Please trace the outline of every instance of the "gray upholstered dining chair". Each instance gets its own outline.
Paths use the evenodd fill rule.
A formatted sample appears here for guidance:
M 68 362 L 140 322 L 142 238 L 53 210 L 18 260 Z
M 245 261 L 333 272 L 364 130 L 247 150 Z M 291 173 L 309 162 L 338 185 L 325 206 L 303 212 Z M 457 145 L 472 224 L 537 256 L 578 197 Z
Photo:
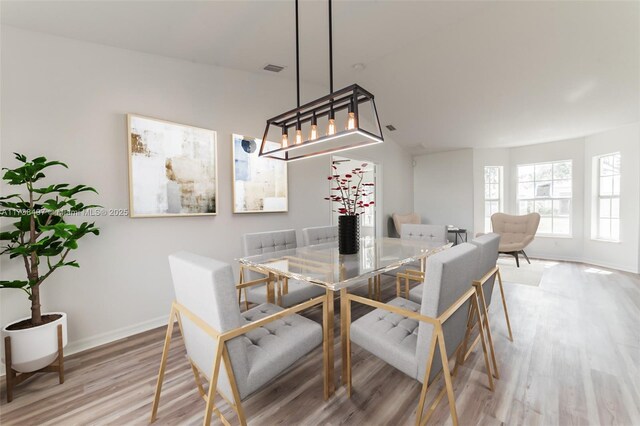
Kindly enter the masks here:
M 394 224 L 395 230 L 398 236 L 402 236 L 401 235 L 402 228 L 404 224 L 421 224 L 421 216 L 414 212 L 406 214 L 392 213 L 392 219 Z
M 338 226 L 320 226 L 318 227 L 308 227 L 302 229 L 303 239 L 303 243 L 305 246 L 323 244 L 338 241 Z
M 428 257 L 425 282 L 421 304 L 398 297 L 386 304 L 348 294 L 345 315 L 347 325 L 351 322 L 351 303 L 356 302 L 377 308 L 352 323 L 347 329 L 346 341 L 347 345 L 344 356 L 346 382 L 348 395 L 351 396 L 351 341 L 409 376 L 423 383 L 417 414 L 416 424 L 425 423 L 430 413 L 423 421 L 423 413 L 428 386 L 442 372 L 446 386 L 430 408 L 435 408 L 445 392 L 447 393 L 453 425 L 457 425 L 457 416 L 449 366 L 449 359 L 455 352 L 456 356 L 455 376 L 460 360 L 462 344 L 466 336 L 470 303 L 478 309 L 478 301 L 476 289 L 472 285 L 479 253 L 478 248 L 467 242 Z M 478 320 L 484 351 L 485 361 L 491 390 L 493 385 L 483 331 L 482 322 Z
M 405 224 L 402 228 L 401 239 L 418 240 L 436 242 L 447 242 L 448 229 L 446 225 L 418 224 Z M 401 269 L 396 275 L 396 297 L 402 297 L 402 280 L 404 280 L 404 296 L 408 298 L 410 282 L 422 282 L 424 279 L 424 262 L 412 263 Z
M 513 341 L 513 337 L 509 318 L 508 311 L 502 280 L 497 262 L 501 237 L 498 233 L 489 233 L 477 237 L 470 242 L 479 247 L 481 253 L 480 258 L 479 269 L 476 273 L 476 284 L 482 286 L 482 292 L 480 300 L 481 309 L 483 307 L 484 315 L 488 316 L 488 309 L 491 303 L 496 277 L 502 301 L 505 319 L 510 340 Z
M 530 263 L 529 259 L 524 249 L 534 240 L 540 221 L 540 215 L 536 212 L 523 215 L 510 215 L 503 213 L 496 213 L 491 216 L 492 227 L 493 231 L 501 236 L 499 252 L 511 255 L 515 258 L 517 267 L 519 267 L 519 254 L 523 254 L 528 263 Z
M 250 256 L 297 248 L 297 243 L 295 229 L 254 233 L 248 233 L 243 236 L 243 256 Z M 305 282 L 283 278 L 282 280 L 278 279 L 276 284 L 280 287 L 275 291 L 275 298 L 278 305 L 286 307 L 295 305 L 309 299 L 325 294 L 325 288 Z M 238 285 L 238 296 L 240 300 L 240 292 L 244 290 L 245 302 L 245 307 L 248 308 L 248 303 L 266 303 L 269 299 L 265 274 L 252 270 L 245 266 L 240 267 L 240 281 Z M 246 286 L 247 283 L 255 283 L 255 285 Z
M 152 410 L 151 423 L 156 420 L 161 391 L 174 324 L 177 319 L 198 390 L 206 402 L 204 425 L 209 425 L 212 413 L 216 414 L 224 424 L 229 424 L 214 403 L 216 393 L 220 394 L 237 414 L 241 425 L 247 424 L 241 401 L 282 373 L 297 361 L 323 342 L 323 328 L 317 323 L 295 313 L 320 303 L 326 312 L 326 297 L 318 297 L 288 310 L 271 304 L 262 304 L 241 314 L 235 299 L 235 289 L 231 266 L 215 260 L 185 252 L 180 252 L 169 256 L 170 267 L 176 297 L 171 309 Z M 325 368 L 324 395 L 328 396 L 327 372 Z M 206 391 L 202 383 L 203 376 L 209 385 Z

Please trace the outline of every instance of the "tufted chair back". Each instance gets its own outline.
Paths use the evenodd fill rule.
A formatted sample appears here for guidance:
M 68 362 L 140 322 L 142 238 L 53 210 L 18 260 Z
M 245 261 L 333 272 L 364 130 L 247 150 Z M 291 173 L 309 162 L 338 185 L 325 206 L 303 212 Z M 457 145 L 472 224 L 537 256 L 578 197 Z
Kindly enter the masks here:
M 242 326 L 247 322 L 242 318 L 236 298 L 235 288 L 231 266 L 212 259 L 186 252 L 179 252 L 169 256 L 169 260 L 176 301 L 220 333 Z M 211 378 L 213 363 L 217 348 L 216 341 L 183 314 L 181 320 L 185 346 L 190 359 L 207 378 Z M 234 339 L 226 343 L 238 387 L 244 387 L 249 372 L 246 346 L 240 339 Z M 217 388 L 228 397 L 232 397 L 229 379 L 223 364 Z
M 295 230 L 292 229 L 288 230 L 283 230 L 244 234 L 243 239 L 243 256 L 249 256 L 289 249 L 297 248 L 297 242 Z M 252 271 L 246 271 L 246 280 L 255 280 L 264 276 Z
M 447 241 L 447 225 L 405 224 L 402 227 L 401 238 L 404 239 L 423 240 L 441 242 Z
M 421 218 L 417 213 L 401 214 L 394 213 L 392 216 L 396 232 L 400 237 L 402 234 L 402 226 L 405 224 L 421 224 Z
M 495 267 L 497 262 L 500 238 L 500 235 L 493 233 L 489 233 L 475 238 L 471 243 L 479 248 L 480 252 L 477 268 L 474 279 L 479 280 L 493 268 Z M 483 286 L 483 291 L 485 300 L 487 307 L 490 305 L 495 279 L 495 274 Z
M 500 252 L 509 252 L 523 250 L 534 238 L 538 228 L 540 220 L 540 216 L 537 212 L 519 216 L 515 215 L 510 215 L 503 213 L 494 213 L 491 217 L 493 232 L 501 235 L 500 244 Z
M 302 229 L 303 237 L 303 242 L 305 246 L 312 245 L 322 244 L 327 243 L 338 241 L 338 226 L 322 226 L 320 227 L 310 227 Z
M 476 272 L 479 252 L 477 247 L 468 243 L 463 243 L 428 257 L 420 312 L 424 315 L 436 318 L 443 313 L 471 287 Z M 464 339 L 467 323 L 467 316 L 470 300 L 460 306 L 456 311 L 443 325 L 444 338 L 449 357 L 453 354 Z M 418 369 L 418 380 L 423 381 L 426 370 L 426 363 L 432 336 L 433 328 L 431 324 L 420 321 L 418 329 L 416 356 Z M 442 368 L 438 346 L 436 352 L 429 378 L 430 383 Z

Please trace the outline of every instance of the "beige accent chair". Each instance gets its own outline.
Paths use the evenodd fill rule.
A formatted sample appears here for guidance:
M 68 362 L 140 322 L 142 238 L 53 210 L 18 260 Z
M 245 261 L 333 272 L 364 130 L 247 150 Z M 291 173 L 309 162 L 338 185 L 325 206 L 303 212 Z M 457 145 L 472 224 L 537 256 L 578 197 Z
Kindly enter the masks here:
M 395 229 L 398 236 L 402 235 L 401 229 L 403 224 L 421 224 L 421 218 L 417 213 L 413 212 L 413 213 L 404 214 L 392 213 L 392 217 Z
M 540 222 L 540 215 L 537 213 L 530 213 L 526 215 L 510 215 L 503 213 L 494 213 L 491 217 L 493 232 L 500 235 L 499 253 L 508 254 L 514 256 L 518 268 L 519 266 L 519 253 L 523 254 L 528 263 L 530 263 L 529 259 L 524 250 L 534 239 Z

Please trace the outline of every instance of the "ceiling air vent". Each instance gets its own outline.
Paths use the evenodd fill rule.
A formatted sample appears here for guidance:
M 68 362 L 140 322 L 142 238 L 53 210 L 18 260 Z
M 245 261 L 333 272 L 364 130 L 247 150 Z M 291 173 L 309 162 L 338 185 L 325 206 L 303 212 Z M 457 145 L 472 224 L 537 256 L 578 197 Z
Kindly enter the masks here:
M 268 64 L 263 68 L 264 70 L 277 73 L 283 70 L 285 68 L 282 66 L 275 65 L 271 64 Z
M 396 129 L 393 125 L 390 124 L 385 126 L 389 131 L 395 131 Z

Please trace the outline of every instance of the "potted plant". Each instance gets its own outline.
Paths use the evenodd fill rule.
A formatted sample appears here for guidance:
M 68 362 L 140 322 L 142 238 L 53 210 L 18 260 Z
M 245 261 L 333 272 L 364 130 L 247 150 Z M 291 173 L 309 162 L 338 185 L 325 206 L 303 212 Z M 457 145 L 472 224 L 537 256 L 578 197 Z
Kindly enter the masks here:
M 342 174 L 336 174 L 328 176 L 328 180 L 335 183 L 335 187 L 330 188 L 334 193 L 324 199 L 338 204 L 340 206 L 334 212 L 340 213 L 338 226 L 339 228 L 339 254 L 356 254 L 359 250 L 359 216 L 366 208 L 374 205 L 374 201 L 366 201 L 366 197 L 372 195 L 374 184 L 363 182 L 368 163 L 363 163 L 360 167 L 354 168 L 350 173 Z M 335 172 L 338 167 L 332 166 Z
M 31 302 L 31 315 L 10 324 L 2 329 L 3 340 L 9 337 L 11 365 L 7 365 L 8 379 L 16 373 L 29 373 L 45 368 L 57 359 L 59 354 L 58 329 L 62 329 L 62 346 L 66 345 L 67 339 L 66 326 L 67 318 L 64 312 L 41 312 L 40 286 L 57 270 L 64 267 L 79 267 L 77 262 L 68 258 L 69 254 L 78 247 L 78 240 L 89 234 L 99 235 L 99 231 L 93 223 L 84 222 L 79 225 L 66 222 L 65 216 L 77 215 L 88 209 L 98 207 L 94 205 L 86 205 L 76 199 L 77 195 L 84 192 L 98 192 L 93 188 L 83 185 L 71 186 L 65 183 L 42 186 L 38 184 L 45 177 L 44 170 L 54 166 L 69 167 L 60 161 L 48 161 L 44 156 L 28 160 L 26 156 L 16 153 L 14 158 L 22 164 L 14 169 L 3 168 L 2 180 L 8 185 L 20 187 L 21 191 L 0 198 L 0 218 L 13 221 L 12 226 L 0 234 L 0 252 L 24 264 L 26 279 L 0 280 L 0 288 L 18 289 L 25 292 Z

